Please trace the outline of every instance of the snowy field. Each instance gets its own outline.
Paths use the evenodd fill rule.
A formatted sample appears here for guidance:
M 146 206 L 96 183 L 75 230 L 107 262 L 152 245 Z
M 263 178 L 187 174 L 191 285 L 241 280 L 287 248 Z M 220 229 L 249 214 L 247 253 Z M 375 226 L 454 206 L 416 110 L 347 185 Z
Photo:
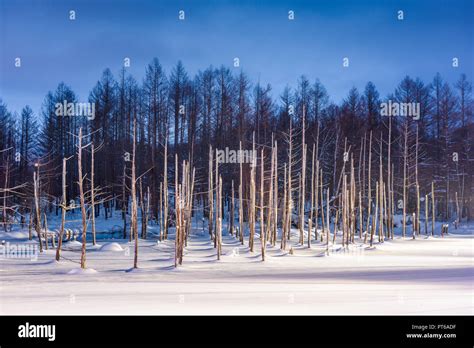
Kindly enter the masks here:
M 50 249 L 33 258 L 17 258 L 3 254 L 0 260 L 0 313 L 4 315 L 37 314 L 292 314 L 474 314 L 473 225 L 461 225 L 457 231 L 450 225 L 450 234 L 441 239 L 438 224 L 435 237 L 420 235 L 417 239 L 396 237 L 381 244 L 376 242 L 372 249 L 358 241 L 345 250 L 340 244 L 330 245 L 330 256 L 325 255 L 326 244 L 314 243 L 311 249 L 296 244 L 298 231 L 293 230 L 292 242 L 294 253 L 282 252 L 278 247 L 268 247 L 266 261 L 262 263 L 258 235 L 253 253 L 249 252 L 247 240 L 243 246 L 233 236 L 223 235 L 223 255 L 220 261 L 216 261 L 216 253 L 207 231 L 202 230 L 202 223 L 198 219 L 185 251 L 183 265 L 174 269 L 174 245 L 173 234 L 168 241 L 158 242 L 153 236 L 146 240 L 139 240 L 139 269 L 130 270 L 133 264 L 133 244 L 123 239 L 100 239 L 97 246 L 87 245 L 87 272 L 79 271 L 80 241 L 64 242 L 63 258 L 59 263 L 54 261 L 55 251 Z M 38 244 L 36 240 L 28 241 L 28 231 L 15 229 L 9 233 L 1 232 L 0 237 L 5 244 L 14 245 Z M 107 221 L 98 221 L 98 232 L 121 224 L 118 217 Z M 57 221 L 51 219 L 50 224 L 54 230 Z M 158 229 L 150 226 L 150 235 Z

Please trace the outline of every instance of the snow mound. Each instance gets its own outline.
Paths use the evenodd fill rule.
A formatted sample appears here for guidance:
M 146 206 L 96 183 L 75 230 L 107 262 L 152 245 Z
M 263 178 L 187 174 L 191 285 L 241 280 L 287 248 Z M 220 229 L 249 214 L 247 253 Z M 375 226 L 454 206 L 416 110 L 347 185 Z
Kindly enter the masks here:
M 94 274 L 98 272 L 95 269 L 89 268 L 84 269 L 80 268 L 76 268 L 71 270 L 66 274 L 76 275 L 74 274 Z
M 10 231 L 6 233 L 2 231 L 0 233 L 0 239 L 1 241 L 5 240 L 20 239 L 28 239 L 29 237 L 29 233 L 26 231 Z
M 72 241 L 68 241 L 63 245 L 72 246 L 70 247 L 75 246 L 82 247 L 82 243 L 76 240 L 70 240 Z
M 101 246 L 100 251 L 116 251 L 114 252 L 120 251 L 124 251 L 124 250 L 121 246 L 121 245 L 115 242 L 110 242 L 112 243 L 107 243 Z

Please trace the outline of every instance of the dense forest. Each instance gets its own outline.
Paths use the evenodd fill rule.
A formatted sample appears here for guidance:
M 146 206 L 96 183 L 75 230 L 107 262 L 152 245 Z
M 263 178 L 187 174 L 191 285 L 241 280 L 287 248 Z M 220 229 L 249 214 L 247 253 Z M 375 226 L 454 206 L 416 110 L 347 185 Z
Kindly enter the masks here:
M 133 226 L 140 206 L 142 221 L 163 224 L 180 223 L 175 197 L 185 197 L 191 215 L 199 206 L 211 220 L 232 210 L 231 227 L 234 233 L 234 208 L 239 207 L 239 220 L 248 224 L 252 234 L 252 222 L 268 220 L 269 231 L 279 225 L 285 228 L 296 215 L 295 225 L 305 226 L 305 218 L 315 224 L 347 219 L 349 242 L 351 233 L 366 231 L 376 203 L 380 206 L 380 219 L 389 233 L 392 225 L 390 214 L 403 214 L 420 233 L 421 220 L 431 214 L 435 220 L 451 222 L 471 219 L 473 210 L 474 142 L 472 84 L 462 73 L 455 84 L 449 84 L 437 73 L 431 82 L 405 76 L 390 95 L 381 96 L 372 82 L 368 82 L 362 92 L 353 87 L 341 103 L 334 104 L 320 80 L 310 81 L 304 75 L 298 78 L 296 86 L 287 86 L 281 95 L 275 96 L 270 85 L 255 83 L 241 70 L 211 66 L 191 77 L 180 62 L 167 74 L 156 57 L 147 65 L 144 80 L 140 83 L 123 68 L 115 77 L 107 68 L 89 94 L 88 102 L 94 105 L 94 117 L 58 116 L 57 104 L 82 103 L 71 88 L 63 82 L 46 94 L 39 116 L 27 104 L 19 113 L 8 109 L 8 101 L 0 100 L 0 170 L 2 221 L 6 231 L 12 224 L 31 222 L 38 226 L 44 212 L 58 215 L 64 210 L 87 209 L 87 218 L 109 218 L 115 210 L 123 212 L 125 236 L 128 218 Z M 254 163 L 216 163 L 215 149 L 252 150 L 257 154 Z M 383 115 L 381 105 L 388 102 L 404 104 L 415 103 L 419 108 L 419 117 Z

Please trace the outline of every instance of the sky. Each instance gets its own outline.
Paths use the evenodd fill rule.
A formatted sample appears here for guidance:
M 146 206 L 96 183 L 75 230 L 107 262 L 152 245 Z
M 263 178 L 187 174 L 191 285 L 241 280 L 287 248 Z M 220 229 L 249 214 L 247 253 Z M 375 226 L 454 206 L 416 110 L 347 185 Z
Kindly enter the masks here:
M 90 92 L 105 68 L 109 68 L 117 77 L 126 56 L 131 59 L 130 73 L 139 81 L 143 79 L 146 65 L 156 56 L 168 74 L 180 59 L 190 76 L 212 64 L 216 67 L 223 65 L 247 73 L 252 82 L 270 83 L 275 99 L 286 86 L 295 87 L 298 77 L 304 74 L 312 83 L 317 77 L 324 84 L 333 102 L 340 102 L 354 85 L 362 91 L 367 81 L 373 81 L 382 96 L 391 93 L 404 76 L 418 77 L 429 83 L 438 71 L 447 82 L 454 83 L 463 72 L 473 82 L 473 62 L 474 0 L 316 0 L 310 1 L 252 0 L 52 0 L 0 0 L 0 97 L 10 110 L 19 112 L 27 103 L 38 115 L 46 93 L 63 81 L 72 88 L 80 101 L 87 101 Z M 459 58 L 459 68 L 452 68 L 452 57 Z M 240 68 L 233 68 L 234 57 L 240 58 Z M 76 20 L 69 20 L 69 10 L 76 11 Z M 180 10 L 185 11 L 185 21 L 179 21 L 178 15 Z M 290 22 L 287 14 L 293 10 L 296 18 Z M 349 67 L 343 68 L 343 57 L 349 58 Z M 397 18 L 399 9 L 404 12 L 404 21 Z M 21 67 L 15 67 L 16 57 L 21 57 Z

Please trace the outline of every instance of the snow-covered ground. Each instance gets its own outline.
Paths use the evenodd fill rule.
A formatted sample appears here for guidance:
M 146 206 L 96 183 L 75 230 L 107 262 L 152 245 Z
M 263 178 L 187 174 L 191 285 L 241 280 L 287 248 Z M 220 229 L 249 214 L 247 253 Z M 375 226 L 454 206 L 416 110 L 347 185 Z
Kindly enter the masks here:
M 268 247 L 266 262 L 261 262 L 260 245 L 257 235 L 254 253 L 249 252 L 248 243 L 241 245 L 233 236 L 223 235 L 223 256 L 217 262 L 215 250 L 207 232 L 202 230 L 202 223 L 198 218 L 184 255 L 183 265 L 174 269 L 174 245 L 173 234 L 168 241 L 158 242 L 151 234 L 151 239 L 139 240 L 139 269 L 133 269 L 133 244 L 123 239 L 101 239 L 98 246 L 87 245 L 87 271 L 79 270 L 80 241 L 64 242 L 63 258 L 59 263 L 54 261 L 55 250 L 49 250 L 33 258 L 14 258 L 10 255 L 0 255 L 0 314 L 331 314 L 474 314 L 473 225 L 461 225 L 457 231 L 450 225 L 450 234 L 441 239 L 438 224 L 435 238 L 421 235 L 415 239 L 396 236 L 394 240 L 387 240 L 371 249 L 359 241 L 345 249 L 339 244 L 330 245 L 330 256 L 325 255 L 326 244 L 314 243 L 311 249 L 296 244 L 298 231 L 294 230 L 292 241 L 294 253 L 282 252 L 278 247 Z M 37 244 L 36 240 L 28 241 L 27 231 L 15 229 L 10 233 L 1 232 L 0 237 L 9 246 Z M 114 225 L 121 226 L 119 216 L 98 223 L 98 231 L 111 230 Z M 49 224 L 54 229 L 58 222 L 52 217 Z M 150 234 L 157 231 L 156 227 L 150 226 Z

